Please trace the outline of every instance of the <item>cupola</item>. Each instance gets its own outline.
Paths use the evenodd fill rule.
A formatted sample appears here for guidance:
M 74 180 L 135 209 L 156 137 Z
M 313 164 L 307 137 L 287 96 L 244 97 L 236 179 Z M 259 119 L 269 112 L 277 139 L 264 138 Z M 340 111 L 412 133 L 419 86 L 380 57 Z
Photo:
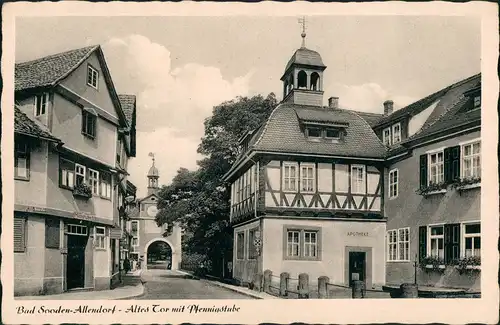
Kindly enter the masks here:
M 159 187 L 158 182 L 159 176 L 159 172 L 156 166 L 155 165 L 155 158 L 153 153 L 150 153 L 149 156 L 152 157 L 152 165 L 149 170 L 147 175 L 148 181 L 148 195 L 150 195 L 157 192 L 157 191 Z
M 326 68 L 319 53 L 305 47 L 305 19 L 302 19 L 303 26 L 303 30 L 301 35 L 302 39 L 302 44 L 301 48 L 297 49 L 288 62 L 281 80 L 283 81 L 283 102 L 290 102 L 301 105 L 323 106 L 323 72 Z

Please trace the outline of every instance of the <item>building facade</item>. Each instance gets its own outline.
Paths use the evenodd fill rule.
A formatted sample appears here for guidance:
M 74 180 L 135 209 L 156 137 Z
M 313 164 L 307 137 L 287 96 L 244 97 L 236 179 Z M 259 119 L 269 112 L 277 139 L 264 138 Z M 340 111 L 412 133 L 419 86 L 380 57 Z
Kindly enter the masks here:
M 383 285 L 385 281 L 385 252 L 386 219 L 383 212 L 384 200 L 384 166 L 385 148 L 368 123 L 356 113 L 338 108 L 338 98 L 331 97 L 327 107 L 323 106 L 323 78 L 326 67 L 318 53 L 303 46 L 294 53 L 286 66 L 283 76 L 284 99 L 274 110 L 267 121 L 260 128 L 251 131 L 241 139 L 242 153 L 225 178 L 231 185 L 231 208 L 230 219 L 234 229 L 233 277 L 241 283 L 251 282 L 255 274 L 270 270 L 275 276 L 287 271 L 292 279 L 305 271 L 313 282 L 320 276 L 328 276 L 331 282 L 349 285 L 354 280 L 363 280 L 370 286 Z
M 159 242 L 165 242 L 170 248 L 170 256 L 166 258 L 169 259 L 171 269 L 176 270 L 180 268 L 182 249 L 181 243 L 182 237 L 181 228 L 177 225 L 172 225 L 164 224 L 159 227 L 155 219 L 158 212 L 157 203 L 159 198 L 158 193 L 159 189 L 159 171 L 155 165 L 154 156 L 153 154 L 153 162 L 147 174 L 148 181 L 147 196 L 143 198 L 137 199 L 134 203 L 130 204 L 128 228 L 131 238 L 130 250 L 129 255 L 135 266 L 139 261 L 141 269 L 147 269 L 148 265 L 148 250 L 152 244 Z
M 394 112 L 392 100 L 384 102 L 380 113 L 359 112 L 339 108 L 339 98 L 330 96 L 327 107 L 323 106 L 323 80 L 326 67 L 318 53 L 303 47 L 296 51 L 286 66 L 283 76 L 283 99 L 262 126 L 249 132 L 240 139 L 241 154 L 224 179 L 231 184 L 231 202 L 230 221 L 234 229 L 233 277 L 242 283 L 251 282 L 255 274 L 270 270 L 275 276 L 286 271 L 293 279 L 306 272 L 313 282 L 320 276 L 328 276 L 332 283 L 348 285 L 355 279 L 363 280 L 368 288 L 386 284 L 416 283 L 426 286 L 457 287 L 480 291 L 480 180 L 481 76 L 476 75 L 449 86 Z
M 118 147 L 123 140 L 123 135 L 136 128 L 129 124 L 123 111 L 100 46 L 91 46 L 17 64 L 15 68 L 15 144 L 14 271 L 15 295 L 52 294 L 74 289 L 108 289 L 119 279 L 119 244 L 120 232 L 112 229 L 119 229 L 119 192 L 116 187 L 127 177 L 126 168 L 117 163 Z M 128 153 L 124 157 L 133 157 L 128 142 Z

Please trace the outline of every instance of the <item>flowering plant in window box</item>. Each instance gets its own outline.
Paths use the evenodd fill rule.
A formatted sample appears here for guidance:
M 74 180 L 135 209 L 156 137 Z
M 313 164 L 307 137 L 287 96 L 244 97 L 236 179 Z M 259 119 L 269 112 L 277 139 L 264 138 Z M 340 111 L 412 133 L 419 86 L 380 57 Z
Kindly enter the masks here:
M 86 198 L 88 198 L 92 197 L 92 192 L 91 187 L 84 183 L 81 183 L 76 186 L 75 186 L 73 190 L 73 194 L 74 196 L 78 196 Z
M 444 271 L 446 267 L 445 264 L 444 260 L 438 257 L 432 256 L 428 256 L 423 259 L 420 263 L 420 267 L 425 271 L 440 271 L 440 272 Z
M 448 184 L 445 182 L 442 182 L 438 183 L 431 183 L 425 187 L 421 187 L 415 191 L 417 194 L 426 197 L 426 196 L 438 193 L 445 192 L 447 188 Z
M 481 177 L 468 177 L 466 178 L 459 179 L 455 180 L 452 184 L 452 187 L 455 188 L 460 191 L 478 187 L 480 185 L 481 181 Z
M 470 256 L 472 257 L 468 257 L 460 259 L 456 267 L 459 271 L 461 273 L 463 273 L 469 271 L 480 271 L 481 263 L 481 258 L 478 256 Z

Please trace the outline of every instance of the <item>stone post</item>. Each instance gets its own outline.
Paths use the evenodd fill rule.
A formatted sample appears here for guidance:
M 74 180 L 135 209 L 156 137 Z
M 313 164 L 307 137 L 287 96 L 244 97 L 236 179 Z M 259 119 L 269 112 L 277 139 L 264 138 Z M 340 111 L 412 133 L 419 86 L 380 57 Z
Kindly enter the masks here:
M 417 284 L 409 283 L 402 283 L 400 287 L 400 298 L 418 298 L 418 288 Z
M 254 275 L 253 288 L 254 290 L 260 292 L 262 291 L 262 285 L 263 275 L 261 273 L 257 273 Z
M 272 271 L 270 270 L 265 270 L 264 273 L 263 283 L 264 283 L 263 287 L 263 291 L 267 293 L 271 292 L 270 291 L 270 288 L 272 280 Z
M 307 273 L 301 273 L 298 278 L 299 280 L 299 286 L 298 290 L 299 294 L 299 299 L 308 299 L 309 297 L 309 277 Z
M 352 298 L 356 299 L 363 298 L 364 298 L 364 283 L 363 281 L 355 280 L 352 283 Z
M 320 276 L 318 279 L 318 295 L 320 299 L 327 299 L 328 297 L 328 288 L 327 284 L 329 283 L 329 278 L 326 276 Z
M 287 296 L 288 292 L 287 294 L 288 285 L 289 273 L 285 272 L 282 272 L 280 275 L 280 296 Z

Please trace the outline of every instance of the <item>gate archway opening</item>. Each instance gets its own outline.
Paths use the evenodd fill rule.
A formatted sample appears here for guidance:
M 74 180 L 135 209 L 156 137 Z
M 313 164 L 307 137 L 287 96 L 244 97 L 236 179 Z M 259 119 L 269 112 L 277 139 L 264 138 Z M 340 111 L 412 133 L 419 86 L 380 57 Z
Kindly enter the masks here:
M 145 257 L 144 261 L 147 269 L 162 269 L 166 270 L 168 269 L 172 269 L 173 261 L 173 251 L 172 247 L 169 242 L 163 239 L 155 239 L 148 243 L 145 248 Z

